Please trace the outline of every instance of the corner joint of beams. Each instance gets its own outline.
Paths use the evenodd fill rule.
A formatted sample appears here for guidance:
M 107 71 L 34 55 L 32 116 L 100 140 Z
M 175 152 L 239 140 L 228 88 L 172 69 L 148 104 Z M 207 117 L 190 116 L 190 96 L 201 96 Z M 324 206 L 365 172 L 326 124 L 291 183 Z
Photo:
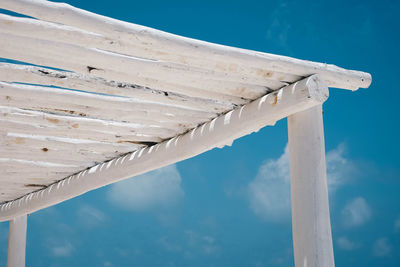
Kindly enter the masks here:
M 310 93 L 310 97 L 321 103 L 325 102 L 328 99 L 329 95 L 329 90 L 325 82 L 319 75 L 315 74 L 316 75 L 312 75 L 306 79 L 307 87 Z

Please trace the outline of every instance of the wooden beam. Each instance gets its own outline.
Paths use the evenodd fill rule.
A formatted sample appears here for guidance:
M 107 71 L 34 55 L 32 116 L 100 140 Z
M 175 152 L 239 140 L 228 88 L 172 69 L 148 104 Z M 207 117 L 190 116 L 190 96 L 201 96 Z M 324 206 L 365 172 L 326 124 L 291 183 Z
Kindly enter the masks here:
M 229 47 L 183 37 L 138 25 L 110 18 L 79 9 L 67 4 L 36 0 L 1 0 L 0 7 L 46 21 L 54 22 L 75 27 L 110 38 L 114 40 L 126 42 L 132 45 L 146 48 L 150 51 L 160 52 L 168 55 L 168 61 L 179 62 L 196 66 L 210 66 L 227 70 L 234 69 L 242 70 L 248 68 L 262 76 L 271 71 L 293 74 L 305 77 L 318 72 L 328 86 L 354 90 L 360 87 L 368 87 L 371 82 L 371 76 L 366 73 L 356 71 L 346 70 L 333 65 L 318 63 L 264 53 Z M 141 53 L 141 57 L 151 58 L 151 56 Z
M 11 146 L 20 145 L 20 150 L 25 147 L 40 148 L 45 148 L 55 150 L 61 150 L 63 149 L 73 151 L 89 151 L 93 153 L 126 153 L 131 152 L 145 145 L 144 144 L 127 142 L 125 143 L 111 143 L 99 141 L 89 140 L 81 138 L 77 139 L 73 138 L 60 137 L 45 135 L 16 133 L 10 132 L 4 133 L 2 128 L 0 132 L 1 136 L 1 143 L 6 149 L 9 145 Z
M 63 127 L 52 125 L 49 123 L 44 124 L 28 123 L 22 123 L 13 121 L 10 115 L 7 120 L 3 120 L 0 116 L 0 126 L 5 128 L 9 132 L 23 134 L 27 134 L 46 135 L 55 137 L 79 139 L 83 139 L 110 143 L 137 143 L 137 144 L 150 142 L 151 143 L 158 143 L 164 139 L 157 136 L 135 134 L 132 133 L 127 135 L 116 132 L 110 132 L 105 129 L 102 131 L 98 132 L 91 130 L 85 130 L 76 125 L 77 128 L 71 127 Z M 168 137 L 173 137 L 174 135 Z
M 84 165 L 84 163 L 76 164 L 74 165 L 62 163 L 55 163 L 50 160 L 46 161 L 26 160 L 22 159 L 4 158 L 0 158 L 1 173 L 11 172 L 21 168 L 21 172 L 28 172 L 32 170 L 41 170 L 46 171 L 44 170 L 51 169 L 56 170 L 60 172 L 65 172 L 70 171 L 68 172 L 74 173 L 80 170 L 89 167 Z M 26 168 L 32 168 L 30 170 Z
M 326 173 L 325 148 L 322 115 L 322 105 L 318 105 L 307 110 L 293 114 L 288 117 L 289 152 L 290 158 L 291 189 L 293 241 L 295 266 L 317 266 L 334 267 L 334 261 L 330 219 Z
M 87 132 L 91 132 L 92 136 L 100 135 L 105 136 L 113 135 L 117 138 L 121 136 L 148 136 L 159 137 L 158 142 L 162 139 L 167 139 L 176 135 L 179 130 L 184 130 L 183 127 L 175 128 L 166 128 L 155 125 L 142 125 L 137 123 L 121 122 L 117 121 L 96 119 L 85 117 L 66 115 L 63 116 L 43 111 L 26 110 L 14 107 L 0 106 L 0 123 L 9 122 L 30 125 L 36 127 L 59 129 L 61 129 L 74 132 L 76 130 Z M 65 137 L 69 137 L 68 132 Z
M 328 98 L 328 89 L 316 74 L 301 81 L 264 96 L 242 107 L 229 112 L 214 119 L 181 135 L 153 146 L 146 147 L 126 155 L 92 167 L 75 175 L 70 176 L 63 180 L 52 185 L 47 188 L 27 195 L 21 198 L 0 205 L 0 220 L 7 220 L 16 216 L 33 212 L 77 196 L 94 189 L 183 160 L 197 155 L 214 148 L 229 145 L 236 139 L 256 131 L 265 126 L 272 125 L 278 120 L 320 104 Z
M 140 124 L 144 126 L 149 126 L 154 125 L 171 129 L 172 128 L 178 129 L 190 126 L 194 127 L 216 116 L 218 114 L 211 112 L 189 110 L 171 106 L 167 106 L 152 102 L 146 102 L 136 101 L 130 98 L 94 94 L 57 88 L 0 82 L 0 105 L 25 109 L 41 111 L 45 111 L 67 115 L 74 115 L 74 116 L 108 120 L 117 120 L 121 122 L 127 122 Z
M 162 91 L 130 83 L 112 81 L 91 75 L 85 75 L 71 72 L 55 70 L 42 67 L 28 65 L 4 63 L 0 63 L 0 80 L 7 82 L 16 82 L 32 84 L 40 84 L 50 86 L 55 86 L 83 91 L 93 92 L 102 94 L 122 96 L 131 98 L 137 101 L 154 102 L 169 106 L 173 106 L 190 110 L 203 111 L 212 111 L 217 113 L 221 113 L 234 108 L 234 104 L 241 105 L 248 102 L 241 98 L 234 99 L 234 103 L 205 98 L 192 97 L 167 91 Z
M 222 78 L 227 81 L 245 81 L 250 84 L 264 84 L 269 82 L 272 84 L 281 84 L 278 82 L 291 83 L 301 79 L 301 77 L 293 74 L 282 73 L 275 71 L 263 72 L 260 70 L 248 70 L 248 68 L 242 69 L 238 66 L 234 67 L 233 66 L 227 67 L 221 64 L 214 67 L 212 64 L 196 64 L 196 62 L 190 62 L 177 61 L 176 57 L 170 57 L 168 53 L 164 53 L 161 51 L 153 51 L 148 47 L 119 40 L 114 39 L 76 28 L 59 24 L 27 18 L 16 17 L 0 14 L 0 32 L 18 35 L 21 36 L 75 45 L 85 47 L 97 48 L 102 50 L 135 57 L 149 59 L 154 62 L 169 62 L 169 69 L 182 68 L 182 65 L 190 65 L 196 67 L 195 71 L 204 70 L 212 71 L 210 78 Z
M 21 187 L 21 185 L 19 184 L 13 184 L 7 183 L 3 184 L 3 182 L 0 182 L 0 186 L 5 188 L 2 190 L 2 194 L 0 197 L 1 204 L 10 199 L 15 199 L 20 198 L 20 197 L 30 193 L 36 190 L 31 187 Z M 39 189 L 41 188 L 37 188 L 35 189 Z
M 25 267 L 25 257 L 26 243 L 27 221 L 27 214 L 10 219 L 10 223 L 9 228 L 8 251 L 7 262 L 7 267 Z
M 165 90 L 177 93 L 183 93 L 181 88 L 186 88 L 185 93 L 190 96 L 197 97 L 211 96 L 206 98 L 213 99 L 212 95 L 222 95 L 254 99 L 272 90 L 280 88 L 286 84 L 273 80 L 264 80 L 262 84 L 253 84 L 244 82 L 245 77 L 240 77 L 235 80 L 228 80 L 229 76 L 185 65 L 175 65 L 169 62 L 148 60 L 93 48 L 82 47 L 74 45 L 5 33 L 0 33 L 0 56 L 6 58 L 27 62 L 38 65 L 46 66 L 68 70 L 83 74 L 93 74 L 107 79 L 134 83 L 160 90 Z M 195 88 L 189 91 L 191 87 Z

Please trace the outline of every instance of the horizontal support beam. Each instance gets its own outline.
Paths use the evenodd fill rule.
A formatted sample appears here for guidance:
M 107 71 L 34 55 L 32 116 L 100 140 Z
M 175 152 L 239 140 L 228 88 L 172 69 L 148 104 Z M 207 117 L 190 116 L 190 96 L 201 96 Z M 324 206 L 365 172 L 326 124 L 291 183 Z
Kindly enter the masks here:
M 193 127 L 214 117 L 218 114 L 212 112 L 196 111 L 179 108 L 171 106 L 167 106 L 152 102 L 143 102 L 128 98 L 95 94 L 63 89 L 4 82 L 0 82 L 0 105 L 25 109 L 41 111 L 46 111 L 60 114 L 108 120 L 118 120 L 122 122 L 128 122 L 141 124 L 144 126 L 158 126 L 168 128 L 178 128 L 184 125 Z
M 5 184 L 3 182 L 1 186 L 5 188 L 3 191 L 2 200 L 3 201 L 11 199 L 16 199 L 21 197 L 21 195 L 25 195 L 35 190 L 31 187 L 26 187 L 22 186 L 19 184 L 15 184 L 12 186 L 9 185 L 11 184 Z M 39 189 L 41 188 L 36 188 Z
M 230 144 L 236 139 L 256 131 L 267 125 L 273 125 L 277 121 L 290 115 L 310 108 L 319 105 L 328 98 L 328 89 L 323 81 L 317 74 L 264 96 L 240 108 L 231 111 L 189 131 L 189 132 L 153 146 L 142 148 L 132 153 L 95 166 L 64 179 L 42 190 L 34 192 L 16 200 L 0 205 L 0 222 L 14 217 L 36 211 L 56 204 L 94 189 L 174 163 L 190 158 L 216 147 L 222 147 Z
M 138 135 L 139 136 L 157 136 L 163 139 L 168 139 L 171 135 L 174 136 L 176 132 L 184 129 L 178 128 L 171 128 L 171 129 L 158 126 L 145 126 L 137 123 L 121 122 L 109 120 L 94 119 L 92 118 L 66 115 L 57 115 L 49 112 L 28 110 L 12 107 L 0 106 L 0 122 L 12 121 L 14 123 L 25 124 L 38 127 L 50 128 L 61 129 L 67 131 L 71 131 L 79 130 L 87 132 L 93 132 L 94 135 L 98 134 L 105 135 L 114 134 L 120 136 Z M 75 138 L 69 136 L 67 132 L 65 137 Z
M 59 150 L 69 150 L 77 152 L 80 151 L 88 151 L 100 154 L 113 152 L 122 154 L 130 152 L 144 146 L 144 144 L 127 142 L 121 143 L 110 143 L 106 142 L 83 139 L 82 138 L 78 139 L 63 137 L 59 137 L 47 135 L 29 134 L 6 132 L 2 129 L 0 129 L 0 134 L 1 136 L 0 143 L 5 150 L 10 146 L 20 145 L 20 149 L 31 147 Z
M 87 130 L 83 129 L 77 125 L 73 125 L 77 127 L 61 127 L 50 123 L 50 122 L 38 124 L 36 123 L 27 123 L 15 121 L 11 118 L 14 116 L 7 116 L 6 120 L 0 117 L 0 125 L 8 132 L 24 134 L 49 135 L 49 136 L 65 138 L 80 139 L 90 140 L 113 144 L 114 143 L 137 143 L 137 144 L 150 142 L 155 143 L 161 142 L 164 139 L 168 139 L 175 135 L 174 133 L 166 138 L 161 138 L 156 136 L 137 134 L 132 133 L 127 135 L 119 133 L 118 131 L 114 132 L 107 131 L 107 129 L 98 132 L 89 129 Z
M 76 45 L 21 36 L 14 34 L 4 33 L 0 32 L 0 56 L 6 58 L 27 62 L 38 65 L 68 70 L 83 74 L 92 74 L 106 79 L 130 82 L 157 89 L 180 93 L 181 88 L 194 87 L 192 91 L 186 90 L 187 95 L 194 97 L 201 97 L 216 95 L 253 99 L 257 98 L 271 90 L 280 88 L 285 84 L 272 80 L 266 80 L 265 84 L 250 84 L 245 82 L 246 77 L 240 77 L 234 81 L 229 81 L 223 73 L 218 75 L 214 72 L 197 68 L 187 65 L 173 65 L 169 62 L 157 61 L 130 56 L 89 47 L 81 47 Z
M 100 34 L 113 40 L 121 41 L 137 47 L 146 48 L 150 55 L 139 53 L 143 57 L 150 58 L 158 53 L 157 59 L 188 64 L 196 66 L 230 70 L 236 69 L 244 75 L 249 76 L 243 70 L 254 73 L 261 76 L 273 71 L 292 74 L 305 77 L 318 72 L 328 85 L 327 86 L 355 90 L 361 87 L 367 88 L 371 82 L 371 75 L 363 72 L 348 70 L 332 65 L 301 60 L 287 57 L 252 51 L 215 44 L 179 36 L 150 28 L 114 19 L 86 11 L 67 4 L 38 0 L 1 0 L 0 7 L 6 9 L 43 20 L 75 27 L 94 33 Z
M 213 67 L 209 65 L 198 66 L 195 64 L 193 65 L 188 62 L 177 62 L 177 58 L 170 58 L 165 58 L 165 53 L 158 51 L 149 52 L 149 47 L 145 47 L 120 40 L 81 30 L 77 28 L 35 19 L 16 17 L 0 14 L 0 32 L 61 43 L 71 44 L 82 47 L 90 47 L 125 55 L 141 58 L 150 59 L 153 64 L 160 66 L 167 66 L 171 69 L 178 69 L 182 70 L 185 65 L 195 66 L 197 68 L 187 68 L 190 73 L 187 75 L 197 75 L 208 72 L 210 79 L 222 79 L 228 82 L 243 82 L 245 77 L 248 84 L 258 84 L 268 86 L 283 86 L 281 82 L 293 82 L 302 78 L 296 75 L 270 71 L 267 75 L 263 75 L 254 71 L 243 73 L 236 68 L 225 69 L 224 67 Z
M 231 102 L 223 102 L 212 99 L 191 97 L 185 95 L 164 91 L 157 90 L 135 84 L 119 82 L 113 81 L 90 75 L 85 75 L 71 72 L 55 70 L 47 68 L 29 65 L 4 63 L 0 63 L 0 80 L 7 82 L 16 82 L 34 84 L 38 84 L 50 86 L 55 86 L 83 91 L 93 92 L 102 94 L 122 96 L 131 98 L 137 101 L 154 102 L 165 105 L 199 111 L 214 111 L 218 113 L 223 112 L 234 107 Z M 242 99 L 237 99 L 238 104 L 245 104 Z

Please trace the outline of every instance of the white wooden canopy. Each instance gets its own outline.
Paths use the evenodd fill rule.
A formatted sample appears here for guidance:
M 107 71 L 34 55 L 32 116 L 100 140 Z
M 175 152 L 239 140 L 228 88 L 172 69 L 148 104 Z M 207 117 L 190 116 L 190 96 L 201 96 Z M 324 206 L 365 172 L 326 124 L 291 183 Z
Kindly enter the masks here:
M 221 147 L 240 137 L 286 117 L 321 105 L 328 96 L 327 86 L 352 90 L 369 87 L 371 76 L 366 73 L 344 69 L 331 65 L 224 46 L 183 37 L 91 13 L 66 4 L 37 0 L 0 0 L 0 7 L 29 17 L 11 16 L 0 13 L 0 57 L 13 60 L 0 62 L 0 221 L 10 220 L 58 203 L 99 187 L 195 156 L 215 147 Z

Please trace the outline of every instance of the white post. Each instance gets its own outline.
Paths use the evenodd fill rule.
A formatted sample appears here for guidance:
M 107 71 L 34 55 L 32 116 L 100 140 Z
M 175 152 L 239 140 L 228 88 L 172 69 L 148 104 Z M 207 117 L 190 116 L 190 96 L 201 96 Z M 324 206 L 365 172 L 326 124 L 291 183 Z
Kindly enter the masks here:
M 327 267 L 334 267 L 334 261 L 331 230 L 329 208 L 326 172 L 323 123 L 322 116 L 322 104 L 306 110 L 292 115 L 288 117 L 288 126 L 291 184 L 292 218 L 293 241 L 295 264 L 296 267 L 322 266 Z
M 7 267 L 25 267 L 25 255 L 26 241 L 27 219 L 27 215 L 23 215 L 10 220 L 8 246 Z

